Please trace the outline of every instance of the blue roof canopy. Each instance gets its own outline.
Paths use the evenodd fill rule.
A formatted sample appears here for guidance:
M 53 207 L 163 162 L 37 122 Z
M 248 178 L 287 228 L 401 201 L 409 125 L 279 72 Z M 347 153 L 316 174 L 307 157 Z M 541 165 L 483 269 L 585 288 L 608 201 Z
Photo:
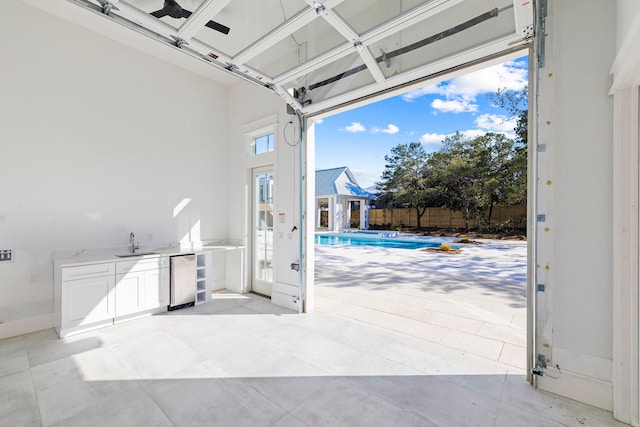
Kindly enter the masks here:
M 345 166 L 336 168 L 321 170 L 316 170 L 315 197 L 324 196 L 331 196 L 342 195 L 356 198 L 371 199 L 377 199 L 376 195 L 365 190 L 359 186 L 355 178 L 349 168 Z

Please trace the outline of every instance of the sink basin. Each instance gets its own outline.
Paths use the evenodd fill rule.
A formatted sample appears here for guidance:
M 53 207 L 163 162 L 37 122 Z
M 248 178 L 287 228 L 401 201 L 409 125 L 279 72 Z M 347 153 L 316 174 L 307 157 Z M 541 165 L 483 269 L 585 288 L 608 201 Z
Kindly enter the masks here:
M 120 258 L 137 257 L 137 256 L 152 255 L 157 254 L 157 252 L 137 252 L 136 253 L 116 254 L 115 256 Z

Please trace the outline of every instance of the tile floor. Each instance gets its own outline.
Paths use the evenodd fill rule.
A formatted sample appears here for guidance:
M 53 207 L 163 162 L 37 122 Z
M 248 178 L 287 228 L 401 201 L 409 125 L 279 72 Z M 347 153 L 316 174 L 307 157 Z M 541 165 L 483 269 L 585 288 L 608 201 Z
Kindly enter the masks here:
M 5 426 L 302 426 L 618 426 L 608 412 L 530 388 L 519 368 L 416 336 L 327 313 L 295 314 L 275 306 L 260 296 L 219 293 L 211 303 L 162 315 L 147 317 L 60 340 L 52 329 L 0 341 L 0 425 Z

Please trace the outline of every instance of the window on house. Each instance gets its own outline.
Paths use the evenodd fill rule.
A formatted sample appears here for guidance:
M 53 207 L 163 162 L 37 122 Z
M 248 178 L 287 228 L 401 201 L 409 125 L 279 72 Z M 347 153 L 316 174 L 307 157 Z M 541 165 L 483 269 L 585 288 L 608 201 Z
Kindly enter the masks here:
M 254 154 L 257 155 L 266 153 L 274 151 L 275 145 L 275 133 L 271 133 L 255 138 L 253 144 L 254 150 Z

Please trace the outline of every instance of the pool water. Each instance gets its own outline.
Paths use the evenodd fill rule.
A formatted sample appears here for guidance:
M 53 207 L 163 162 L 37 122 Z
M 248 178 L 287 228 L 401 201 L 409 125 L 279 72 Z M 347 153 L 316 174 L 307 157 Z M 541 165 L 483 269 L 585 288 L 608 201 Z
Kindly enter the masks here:
M 385 233 L 371 232 L 348 232 L 336 234 L 315 234 L 315 244 L 326 245 L 333 245 L 370 246 L 377 247 L 407 249 L 436 248 L 443 244 L 445 239 L 425 236 L 405 235 L 394 234 L 398 237 L 389 237 Z M 452 244 L 452 249 L 456 246 Z

